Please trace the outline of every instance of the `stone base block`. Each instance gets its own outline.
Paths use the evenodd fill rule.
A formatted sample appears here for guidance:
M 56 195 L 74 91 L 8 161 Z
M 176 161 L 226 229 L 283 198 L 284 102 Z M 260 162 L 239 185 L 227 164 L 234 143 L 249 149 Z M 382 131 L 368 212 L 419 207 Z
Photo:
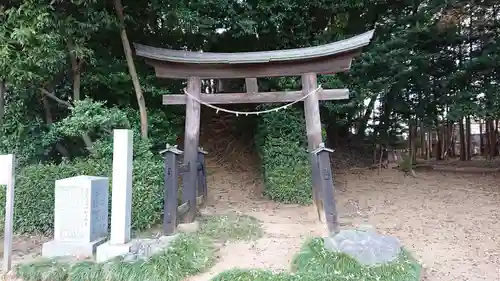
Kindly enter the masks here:
M 96 261 L 99 262 L 104 262 L 116 257 L 122 256 L 124 262 L 134 262 L 138 260 L 146 260 L 158 253 L 167 249 L 172 241 L 176 239 L 179 235 L 174 235 L 170 236 L 162 236 L 158 238 L 143 238 L 135 239 L 126 244 L 116 245 L 118 244 L 111 244 L 108 242 L 101 245 L 97 248 Z
M 200 227 L 198 221 L 195 221 L 191 223 L 182 223 L 178 224 L 177 229 L 178 232 L 185 233 L 194 233 L 198 231 Z
M 42 256 L 48 258 L 62 257 L 67 256 L 90 257 L 94 255 L 97 247 L 105 242 L 106 238 L 100 238 L 100 239 L 87 243 L 83 242 L 71 241 L 59 241 L 53 240 L 43 244 L 42 249 Z
M 96 261 L 99 262 L 104 262 L 113 258 L 124 255 L 128 254 L 131 250 L 132 245 L 135 243 L 131 242 L 124 244 L 112 244 L 109 242 L 107 242 L 97 247 L 96 257 Z
M 365 231 L 361 230 L 342 230 L 334 236 L 324 238 L 324 247 L 327 251 L 336 252 L 341 252 L 346 254 L 357 260 L 360 264 L 371 266 L 388 263 L 398 258 L 401 251 L 402 246 L 397 238 L 390 236 L 381 235 L 371 229 Z

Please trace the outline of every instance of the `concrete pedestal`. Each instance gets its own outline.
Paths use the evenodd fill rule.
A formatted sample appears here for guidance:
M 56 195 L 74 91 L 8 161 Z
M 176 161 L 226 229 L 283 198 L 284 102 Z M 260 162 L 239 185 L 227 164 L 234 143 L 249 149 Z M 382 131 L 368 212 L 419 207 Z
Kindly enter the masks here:
M 97 247 L 96 256 L 96 261 L 99 262 L 104 262 L 113 258 L 124 255 L 130 253 L 133 243 L 131 240 L 131 242 L 124 244 L 112 244 L 109 242 L 107 242 Z
M 80 256 L 89 257 L 93 256 L 96 252 L 97 247 L 105 242 L 105 238 L 102 238 L 95 241 L 89 242 L 67 241 L 59 241 L 53 240 L 43 244 L 42 249 L 42 256 L 44 257 L 51 258 L 65 256 Z

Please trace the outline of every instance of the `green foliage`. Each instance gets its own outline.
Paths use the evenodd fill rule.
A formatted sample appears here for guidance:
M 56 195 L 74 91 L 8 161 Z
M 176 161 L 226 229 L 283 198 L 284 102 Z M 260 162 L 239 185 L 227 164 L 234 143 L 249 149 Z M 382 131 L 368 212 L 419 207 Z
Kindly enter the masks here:
M 198 273 L 212 265 L 215 258 L 214 247 L 209 239 L 190 235 L 181 235 L 173 241 L 167 250 L 153 256 L 145 262 L 141 261 L 130 263 L 124 262 L 119 258 L 107 263 L 98 263 L 87 261 L 72 263 L 54 260 L 44 260 L 28 264 L 23 264 L 18 266 L 14 269 L 16 276 L 25 281 L 43 281 L 47 280 L 56 281 L 75 281 L 98 280 L 119 281 L 126 280 L 149 281 L 182 281 L 187 277 Z
M 81 158 L 71 161 L 67 161 L 57 164 L 39 164 L 29 165 L 18 170 L 16 176 L 14 228 L 15 232 L 31 234 L 36 233 L 51 233 L 53 229 L 54 211 L 54 195 L 55 181 L 61 179 L 80 175 L 103 176 L 111 178 L 112 170 L 112 144 L 103 141 L 97 150 L 97 154 L 85 159 Z M 132 227 L 137 230 L 148 228 L 161 220 L 163 205 L 163 163 L 161 159 L 150 152 L 148 144 L 136 139 L 134 147 L 132 215 Z M 2 211 L 5 200 L 3 190 L 0 197 Z
M 272 199 L 280 202 L 305 204 L 310 203 L 312 196 L 311 177 L 308 159 L 305 128 L 305 122 L 303 114 L 300 110 L 293 108 L 264 115 L 259 121 L 258 130 L 256 137 L 256 145 L 262 161 L 262 168 L 264 177 L 265 191 L 265 195 Z
M 6 109 L 3 123 L 0 127 L 0 154 L 15 154 L 17 165 L 22 166 L 31 163 L 36 163 L 42 160 L 46 159 L 46 153 L 48 148 L 46 144 L 47 130 L 42 121 L 38 117 L 31 115 L 27 105 L 20 99 L 13 100 L 9 99 L 9 105 Z
M 177 138 L 182 132 L 184 124 L 184 112 L 179 112 L 176 110 L 163 111 L 155 108 L 148 110 L 148 125 L 149 140 L 154 151 L 160 151 L 165 148 L 166 143 L 167 144 L 175 145 Z M 133 130 L 139 132 L 140 130 L 140 126 L 139 111 L 129 108 L 128 107 L 127 115 L 132 124 Z
M 216 240 L 223 241 L 252 240 L 260 238 L 263 233 L 260 222 L 256 219 L 252 217 L 244 215 L 229 214 L 227 215 L 214 215 L 201 217 L 201 225 L 199 235 L 209 237 Z
M 347 255 L 328 252 L 324 249 L 322 239 L 316 238 L 304 244 L 299 254 L 297 254 L 292 263 L 292 269 L 293 273 L 274 273 L 268 270 L 244 269 L 233 269 L 222 273 L 216 276 L 212 281 L 250 280 L 259 281 L 314 281 L 318 280 L 341 281 L 376 281 L 380 280 L 389 281 L 420 281 L 421 267 L 407 252 L 403 251 L 398 260 L 386 265 L 375 267 L 366 267 L 358 263 Z
M 115 107 L 109 108 L 105 107 L 106 102 L 97 101 L 87 98 L 87 99 L 76 101 L 68 116 L 60 121 L 54 126 L 57 133 L 63 136 L 70 137 L 79 137 L 84 134 L 102 135 L 104 134 L 111 135 L 113 129 L 125 129 L 130 128 L 129 120 L 124 112 Z
M 219 274 L 210 281 L 231 281 L 235 280 L 270 281 L 304 281 L 329 280 L 331 279 L 321 279 L 325 277 L 320 274 L 313 275 L 307 275 L 284 273 L 275 273 L 269 270 L 257 269 L 230 269 L 232 270 L 225 271 Z

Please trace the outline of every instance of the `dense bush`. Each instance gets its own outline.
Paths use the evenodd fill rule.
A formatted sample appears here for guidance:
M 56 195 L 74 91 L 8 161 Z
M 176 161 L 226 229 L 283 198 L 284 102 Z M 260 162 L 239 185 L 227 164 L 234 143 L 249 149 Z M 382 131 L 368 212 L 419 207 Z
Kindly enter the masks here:
M 49 233 L 53 230 L 54 208 L 54 189 L 56 180 L 79 175 L 102 176 L 111 178 L 112 170 L 112 158 L 110 154 L 113 145 L 109 142 L 103 141 L 95 145 L 100 148 L 95 155 L 86 158 L 80 158 L 70 162 L 63 162 L 59 164 L 37 164 L 18 169 L 16 174 L 15 197 L 14 230 L 18 233 Z M 136 139 L 134 147 L 133 182 L 132 227 L 137 230 L 147 228 L 159 221 L 162 215 L 163 195 L 163 167 L 161 159 L 150 152 L 148 144 Z M 4 195 L 2 191 L 0 198 L 1 209 L 3 213 Z M 109 197 L 111 201 L 111 181 Z
M 260 119 L 256 139 L 257 148 L 261 157 L 265 188 L 265 195 L 274 200 L 287 203 L 296 203 L 305 204 L 311 202 L 312 194 L 312 189 L 311 176 L 308 158 L 305 125 L 305 119 L 302 111 L 294 108 L 265 115 Z

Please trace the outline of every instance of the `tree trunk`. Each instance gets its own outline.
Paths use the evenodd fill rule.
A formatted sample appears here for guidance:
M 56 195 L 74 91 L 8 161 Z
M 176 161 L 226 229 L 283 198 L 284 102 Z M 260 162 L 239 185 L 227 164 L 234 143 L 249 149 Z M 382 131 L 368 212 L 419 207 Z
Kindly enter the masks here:
M 491 152 L 490 147 L 491 149 L 490 140 L 490 132 L 489 119 L 485 120 L 485 155 L 487 159 L 490 159 L 491 157 Z
M 358 130 L 356 135 L 356 139 L 359 141 L 363 141 L 365 136 L 365 131 L 369 120 L 374 108 L 375 102 L 377 99 L 378 95 L 374 95 L 371 99 L 363 116 L 358 123 Z
M 432 139 L 433 141 L 432 134 L 432 128 L 430 125 L 427 131 L 427 152 L 426 159 L 429 160 L 432 158 L 432 145 L 433 147 Z
M 69 57 L 71 64 L 72 73 L 73 81 L 73 101 L 77 101 L 81 98 L 80 94 L 81 90 L 81 81 L 80 68 L 81 64 L 76 56 L 74 52 L 75 47 L 72 41 L 68 39 L 67 46 L 68 44 Z M 92 151 L 94 144 L 92 140 L 88 134 L 82 134 L 82 138 L 85 145 L 89 151 Z
M 80 92 L 81 94 L 81 73 L 80 71 L 81 63 L 74 53 L 75 47 L 72 41 L 68 39 L 67 46 L 68 48 L 72 71 L 73 85 L 73 101 L 79 101 L 81 97 Z M 88 150 L 91 151 L 93 147 L 93 141 L 87 133 L 82 134 L 82 138 Z
M 461 116 L 459 123 L 460 144 L 460 159 L 461 161 L 465 161 L 466 159 L 466 142 L 464 126 L 463 118 Z
M 480 139 L 480 155 L 484 157 L 485 153 L 484 155 L 484 149 L 483 128 L 481 120 L 479 122 Z
M 497 153 L 496 144 L 496 137 L 494 120 L 490 118 L 489 123 L 489 136 L 490 152 L 491 158 L 493 158 L 495 157 Z
M 470 116 L 467 116 L 466 119 L 466 130 L 465 134 L 466 142 L 466 160 L 471 160 L 472 151 L 471 132 L 471 123 Z
M 407 145 L 408 151 L 408 155 L 410 163 L 410 168 L 413 162 L 412 158 L 413 152 L 412 150 L 413 144 L 412 145 L 413 139 L 413 130 L 412 125 L 410 120 L 409 124 L 408 133 L 408 147 Z
M 426 153 L 425 136 L 425 128 L 424 123 L 422 120 L 420 123 L 420 134 L 419 132 L 420 140 L 420 156 L 421 158 L 425 158 Z
M 50 105 L 46 97 L 47 96 L 42 96 L 42 102 L 44 107 L 46 120 L 46 123 L 49 127 L 53 124 L 53 120 Z M 58 143 L 56 143 L 55 146 L 56 149 L 63 157 L 70 158 L 70 154 L 68 150 L 62 145 Z
M 410 153 L 409 156 L 411 157 L 411 161 L 413 164 L 416 163 L 416 158 L 417 154 L 416 149 L 417 148 L 416 141 L 418 136 L 417 135 L 417 125 L 411 122 L 410 120 L 409 129 L 409 135 L 408 139 L 409 143 L 409 149 Z
M 117 16 L 121 25 L 120 30 L 120 35 L 128 67 L 132 80 L 138 104 L 140 113 L 141 132 L 141 136 L 144 140 L 148 138 L 148 120 L 146 104 L 134 63 L 132 55 L 132 51 L 130 45 L 126 31 L 125 26 L 123 7 L 121 0 L 114 0 L 114 4 Z
M 77 101 L 81 99 L 81 82 L 80 67 L 81 65 L 78 58 L 76 56 L 75 51 L 75 47 L 72 41 L 68 39 L 67 46 L 69 51 L 69 55 L 71 64 L 72 75 L 73 79 L 73 98 L 72 96 L 73 101 Z
M 0 80 L 0 127 L 3 123 L 3 121 L 5 114 L 5 105 L 6 91 L 5 80 L 1 79 Z
M 412 144 L 412 152 L 413 150 L 412 159 L 412 163 L 414 163 L 415 165 L 417 158 L 417 146 L 418 132 L 418 128 L 416 122 L 414 126 L 413 125 L 413 130 L 412 137 L 413 135 Z
M 443 136 L 442 132 L 444 128 L 443 127 L 445 126 L 440 126 L 439 121 L 436 120 L 436 134 L 437 138 L 436 149 L 436 160 L 438 161 L 444 159 L 442 158 L 443 154 L 442 147 L 443 140 Z
M 456 135 L 455 131 L 456 127 L 454 123 L 452 122 L 450 122 L 450 127 L 449 129 L 451 133 L 450 132 L 451 138 L 450 144 L 451 148 L 451 151 L 450 156 L 453 156 L 451 157 L 456 158 L 456 139 L 455 135 Z
M 493 155 L 497 156 L 499 155 L 498 144 L 497 146 L 498 142 L 498 132 L 499 120 L 496 120 L 495 123 L 494 137 L 494 141 L 495 145 L 494 146 L 495 150 L 495 154 Z

